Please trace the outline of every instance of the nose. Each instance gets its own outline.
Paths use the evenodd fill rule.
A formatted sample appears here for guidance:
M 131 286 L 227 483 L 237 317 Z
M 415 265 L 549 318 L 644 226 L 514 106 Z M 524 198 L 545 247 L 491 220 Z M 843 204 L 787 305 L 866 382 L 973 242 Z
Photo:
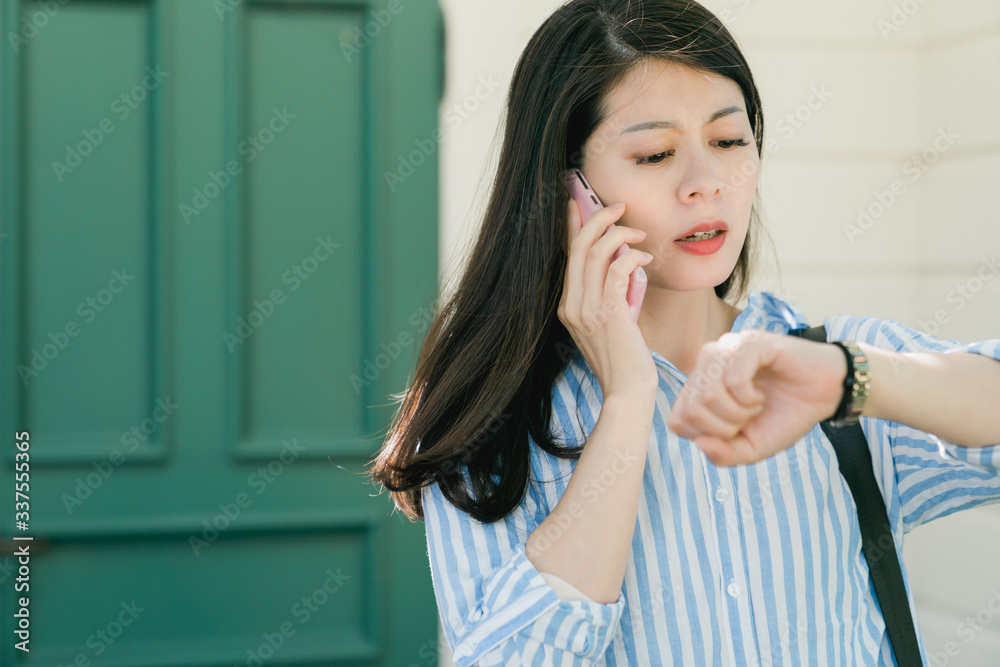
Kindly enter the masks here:
M 691 201 L 699 195 L 705 199 L 715 199 L 722 193 L 723 181 L 718 171 L 718 165 L 714 163 L 708 149 L 704 147 L 696 148 L 686 150 L 681 170 L 682 176 L 679 186 L 678 194 L 681 201 L 686 202 Z

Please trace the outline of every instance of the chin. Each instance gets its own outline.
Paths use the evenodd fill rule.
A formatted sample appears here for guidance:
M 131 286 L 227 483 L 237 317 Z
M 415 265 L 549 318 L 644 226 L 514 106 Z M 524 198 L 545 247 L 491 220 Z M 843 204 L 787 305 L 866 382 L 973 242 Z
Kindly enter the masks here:
M 723 268 L 721 262 L 717 263 L 710 267 L 706 267 L 698 271 L 688 271 L 681 275 L 670 275 L 662 277 L 645 267 L 648 279 L 648 287 L 653 287 L 678 291 L 693 291 L 715 287 L 726 281 L 732 274 L 735 268 L 735 259 L 726 263 Z
M 647 289 L 655 287 L 661 289 L 665 289 L 673 291 L 690 292 L 708 289 L 713 289 L 727 280 L 733 272 L 731 271 L 720 277 L 706 277 L 702 280 L 689 276 L 682 280 L 664 282 L 650 275 L 648 279 Z

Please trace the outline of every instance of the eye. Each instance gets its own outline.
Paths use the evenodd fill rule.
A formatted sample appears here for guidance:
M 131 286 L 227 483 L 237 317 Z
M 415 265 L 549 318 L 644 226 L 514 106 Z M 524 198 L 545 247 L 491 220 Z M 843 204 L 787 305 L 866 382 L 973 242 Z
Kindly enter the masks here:
M 663 159 L 671 153 L 670 151 L 666 151 L 651 156 L 636 158 L 636 165 L 649 164 L 657 164 L 661 163 Z
M 636 165 L 651 164 L 661 164 L 665 158 L 673 155 L 673 151 L 666 151 L 654 155 L 637 158 Z M 749 145 L 749 142 L 744 139 L 736 139 L 732 140 L 721 140 L 716 143 L 724 150 L 730 150 L 736 147 L 744 147 Z

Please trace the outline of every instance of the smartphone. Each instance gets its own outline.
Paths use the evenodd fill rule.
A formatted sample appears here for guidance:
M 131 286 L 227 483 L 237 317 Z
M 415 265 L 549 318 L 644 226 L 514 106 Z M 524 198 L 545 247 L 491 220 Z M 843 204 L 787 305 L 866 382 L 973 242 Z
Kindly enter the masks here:
M 593 213 L 604 207 L 604 205 L 579 169 L 572 169 L 564 173 L 564 183 L 570 195 L 577 203 L 581 213 L 581 227 Z M 641 265 L 635 269 L 630 276 L 626 296 L 633 322 L 637 320 L 647 285 L 647 277 Z M 627 244 L 622 244 L 612 257 L 612 262 L 630 248 Z

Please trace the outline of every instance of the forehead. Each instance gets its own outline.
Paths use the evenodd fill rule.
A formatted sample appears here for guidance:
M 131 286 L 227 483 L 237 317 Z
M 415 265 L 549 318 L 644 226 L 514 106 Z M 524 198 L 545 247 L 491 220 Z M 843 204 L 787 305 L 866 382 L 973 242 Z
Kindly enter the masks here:
M 605 122 L 614 126 L 618 132 L 632 124 L 645 121 L 676 121 L 683 129 L 692 124 L 690 129 L 697 129 L 715 111 L 731 105 L 745 107 L 742 92 L 738 85 L 728 78 L 657 58 L 647 58 L 632 68 L 624 78 L 606 94 L 604 102 L 608 112 Z M 746 114 L 739 114 L 732 117 L 747 119 Z

